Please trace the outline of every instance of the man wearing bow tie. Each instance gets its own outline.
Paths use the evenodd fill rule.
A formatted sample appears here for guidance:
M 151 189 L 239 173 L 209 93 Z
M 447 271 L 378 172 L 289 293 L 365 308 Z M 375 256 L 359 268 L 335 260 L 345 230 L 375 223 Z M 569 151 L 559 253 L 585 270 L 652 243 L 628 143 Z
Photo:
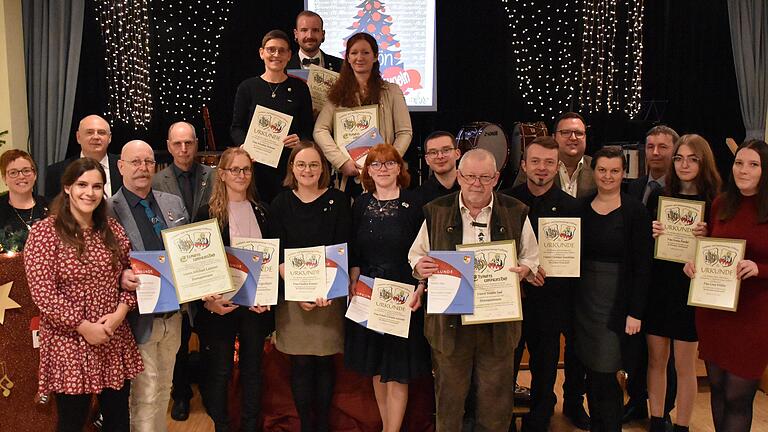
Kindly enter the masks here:
M 325 32 L 323 29 L 323 20 L 317 13 L 305 10 L 298 14 L 296 21 L 296 27 L 294 30 L 294 36 L 300 48 L 299 50 L 295 51 L 287 65 L 287 69 L 307 69 L 313 64 L 336 72 L 340 72 L 342 63 L 342 59 L 326 54 L 320 49 L 320 45 L 324 42 Z

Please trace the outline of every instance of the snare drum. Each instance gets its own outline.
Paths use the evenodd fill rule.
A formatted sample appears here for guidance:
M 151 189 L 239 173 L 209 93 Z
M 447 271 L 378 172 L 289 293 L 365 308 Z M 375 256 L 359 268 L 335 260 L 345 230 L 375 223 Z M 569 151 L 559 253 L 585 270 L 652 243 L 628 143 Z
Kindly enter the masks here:
M 496 160 L 497 170 L 501 172 L 507 164 L 509 157 L 509 145 L 507 137 L 504 131 L 499 125 L 487 122 L 474 122 L 461 128 L 456 137 L 458 147 L 463 154 L 470 150 L 478 148 L 484 149 L 493 154 Z

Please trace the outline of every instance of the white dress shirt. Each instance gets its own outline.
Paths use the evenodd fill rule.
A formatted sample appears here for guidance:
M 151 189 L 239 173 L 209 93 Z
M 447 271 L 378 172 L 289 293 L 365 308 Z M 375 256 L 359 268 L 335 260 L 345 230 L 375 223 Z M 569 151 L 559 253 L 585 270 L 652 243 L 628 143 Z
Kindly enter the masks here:
M 320 62 L 319 66 L 325 68 L 325 64 L 324 59 L 322 52 L 323 51 L 318 50 L 318 52 L 316 56 L 312 57 L 307 56 L 300 48 L 298 54 L 298 55 L 301 68 L 304 69 L 309 69 L 309 65 L 304 65 L 303 62 L 304 59 L 314 59 L 319 58 Z
M 103 168 L 105 172 L 106 177 L 106 181 L 104 185 L 104 193 L 107 198 L 111 197 L 112 195 L 110 176 L 110 170 L 108 156 L 109 155 L 105 155 L 99 162 Z M 81 151 L 80 156 L 81 158 L 86 157 Z
M 571 176 L 569 176 L 567 168 L 561 159 L 559 162 L 559 173 L 562 191 L 564 191 L 573 197 L 577 197 L 578 185 L 578 177 L 584 166 L 584 158 L 583 155 L 578 163 L 576 168 Z

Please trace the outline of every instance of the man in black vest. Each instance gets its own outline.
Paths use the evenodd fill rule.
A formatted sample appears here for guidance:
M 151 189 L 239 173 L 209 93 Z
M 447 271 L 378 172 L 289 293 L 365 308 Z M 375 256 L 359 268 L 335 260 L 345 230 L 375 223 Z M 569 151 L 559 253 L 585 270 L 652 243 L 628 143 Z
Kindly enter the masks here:
M 553 391 L 555 383 L 560 350 L 560 334 L 566 331 L 571 315 L 571 302 L 573 279 L 563 278 L 547 278 L 546 271 L 540 266 L 532 283 L 523 282 L 523 313 L 522 338 L 518 347 L 521 355 L 525 344 L 530 353 L 531 391 L 530 412 L 523 419 L 522 432 L 547 432 L 557 399 Z M 526 182 L 513 188 L 502 191 L 529 206 L 529 216 L 534 233 L 538 233 L 539 217 L 578 217 L 580 212 L 579 202 L 555 185 L 555 178 L 558 174 L 558 143 L 550 136 L 536 138 L 526 146 L 521 167 L 526 176 Z
M 305 10 L 298 14 L 296 21 L 296 27 L 294 30 L 294 37 L 300 48 L 293 54 L 287 65 L 287 69 L 308 69 L 311 63 L 332 71 L 341 72 L 342 59 L 330 55 L 325 53 L 320 49 L 320 45 L 324 42 L 325 36 L 325 32 L 323 29 L 323 20 L 318 14 L 312 11 Z
M 514 374 L 513 351 L 519 339 L 521 324 L 516 322 L 462 325 L 459 315 L 428 314 L 425 319 L 425 335 L 431 346 L 435 376 L 436 418 L 437 432 L 461 431 L 465 401 L 473 374 L 477 387 L 477 401 L 475 430 L 479 432 L 506 431 L 512 421 Z M 514 239 L 517 245 L 518 265 L 512 269 L 522 279 L 538 270 L 538 250 L 531 224 L 527 216 L 528 208 L 516 199 L 492 192 L 499 178 L 494 156 L 485 149 L 475 149 L 466 153 L 459 164 L 458 179 L 461 190 L 434 200 L 424 207 L 425 220 L 409 252 L 409 259 L 416 279 L 425 280 L 437 270 L 437 263 L 428 254 L 430 250 L 455 250 L 455 245 Z

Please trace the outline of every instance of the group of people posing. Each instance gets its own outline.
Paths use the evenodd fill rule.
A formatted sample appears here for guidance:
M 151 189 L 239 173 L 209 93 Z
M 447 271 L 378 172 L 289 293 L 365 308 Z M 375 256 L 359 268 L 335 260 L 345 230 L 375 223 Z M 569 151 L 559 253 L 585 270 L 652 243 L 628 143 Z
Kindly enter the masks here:
M 403 156 L 412 138 L 410 119 L 401 90 L 379 76 L 376 40 L 362 32 L 349 38 L 343 62 L 321 52 L 322 19 L 308 10 L 298 16 L 294 36 L 302 49 L 292 57 L 289 36 L 277 29 L 266 34 L 259 50 L 266 72 L 239 85 L 230 135 L 241 145 L 256 104 L 294 116 L 277 169 L 258 164 L 239 146 L 226 149 L 214 170 L 195 161 L 198 142 L 192 124 L 176 122 L 168 130 L 167 147 L 174 163 L 157 173 L 153 147 L 138 139 L 125 144 L 119 156 L 106 154 L 111 138 L 109 123 L 96 114 L 81 120 L 76 136 L 83 153 L 47 168 L 45 198 L 32 194 L 38 170 L 28 153 L 11 149 L 0 157 L 0 169 L 9 191 L 0 204 L 5 228 L 29 234 L 23 256 L 31 293 L 41 312 L 39 392 L 55 395 L 59 431 L 81 431 L 92 395 L 97 394 L 106 431 L 166 431 L 166 407 L 173 396 L 173 417 L 184 417 L 192 394 L 187 377 L 186 346 L 192 326 L 200 337 L 205 369 L 201 384 L 204 405 L 218 432 L 230 430 L 228 395 L 236 337 L 239 343 L 241 429 L 260 430 L 261 362 L 264 339 L 273 332 L 276 348 L 291 358 L 290 386 L 303 431 L 327 431 L 335 378 L 332 356 L 344 352 L 345 367 L 371 378 L 384 432 L 400 431 L 407 405 L 409 381 L 434 374 L 437 431 L 461 431 L 467 395 L 474 391 L 474 430 L 500 432 L 510 429 L 518 356 L 526 346 L 531 356 L 531 409 L 523 421 L 523 431 L 547 431 L 556 401 L 553 393 L 562 333 L 565 337 L 564 413 L 577 427 L 597 431 L 621 431 L 623 403 L 617 372 L 627 370 L 638 389 L 631 402 L 636 407 L 650 401 L 650 430 L 665 431 L 672 403 L 676 406 L 674 430 L 687 430 L 696 396 L 696 352 L 705 360 L 710 381 L 713 419 L 717 431 L 749 431 L 757 382 L 768 362 L 768 337 L 757 329 L 768 318 L 768 242 L 759 240 L 768 234 L 768 144 L 750 139 L 739 146 L 729 178 L 722 186 L 708 142 L 698 134 L 679 136 L 669 127 L 657 126 L 646 134 L 647 175 L 622 190 L 626 162 L 621 151 L 607 146 L 586 157 L 586 124 L 578 113 L 565 113 L 556 120 L 553 135 L 528 142 L 515 187 L 500 191 L 498 164 L 491 153 L 477 148 L 462 155 L 452 134 L 438 130 L 427 137 L 422 150 L 433 175 L 414 190 Z M 138 279 L 128 265 L 129 250 L 163 250 L 162 229 L 214 218 L 227 246 L 233 237 L 280 238 L 280 263 L 284 249 L 348 243 L 351 287 L 361 274 L 415 285 L 408 338 L 376 333 L 344 319 L 346 300 L 317 298 L 314 302 L 279 301 L 276 306 L 239 307 L 218 294 L 183 306 L 180 312 L 140 315 L 136 309 Z M 430 277 L 438 268 L 428 251 L 455 249 L 456 244 L 516 240 L 518 265 L 512 269 L 522 282 L 524 321 L 465 325 L 457 315 L 424 315 Z M 736 268 L 743 283 L 736 312 L 688 307 L 687 290 L 696 266 L 653 259 L 653 238 L 664 233 L 654 216 L 660 195 L 705 201 L 707 220 L 696 225 L 698 236 L 746 239 L 746 255 Z M 550 278 L 538 264 L 537 228 L 540 217 L 581 217 L 583 232 L 580 278 Z M 386 143 L 373 147 L 361 167 L 333 139 L 333 114 L 338 108 L 378 104 L 379 129 Z M 306 84 L 284 72 L 293 63 L 295 68 L 316 64 L 341 71 L 322 111 L 314 114 Z M 346 193 L 332 187 L 334 172 L 360 182 L 361 192 Z M 627 349 L 647 341 L 647 350 Z

